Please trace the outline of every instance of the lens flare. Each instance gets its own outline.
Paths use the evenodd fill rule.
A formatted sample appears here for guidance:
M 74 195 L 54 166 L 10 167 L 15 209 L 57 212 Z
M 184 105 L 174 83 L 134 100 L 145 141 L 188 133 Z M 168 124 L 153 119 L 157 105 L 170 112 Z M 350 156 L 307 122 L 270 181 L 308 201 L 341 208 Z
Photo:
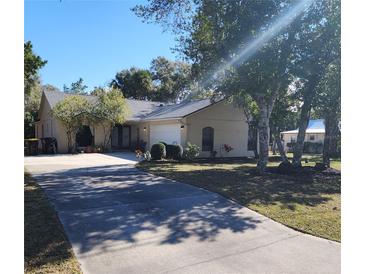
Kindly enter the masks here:
M 236 55 L 231 60 L 214 71 L 206 80 L 202 82 L 201 87 L 205 87 L 211 81 L 217 78 L 217 76 L 221 75 L 228 69 L 235 66 L 239 63 L 243 63 L 245 62 L 263 47 L 272 39 L 287 27 L 316 0 L 299 0 L 299 2 L 293 6 L 288 9 L 280 15 L 274 19 L 267 29 L 268 30 L 262 31 L 260 35 L 248 43 L 242 50 L 238 51 Z

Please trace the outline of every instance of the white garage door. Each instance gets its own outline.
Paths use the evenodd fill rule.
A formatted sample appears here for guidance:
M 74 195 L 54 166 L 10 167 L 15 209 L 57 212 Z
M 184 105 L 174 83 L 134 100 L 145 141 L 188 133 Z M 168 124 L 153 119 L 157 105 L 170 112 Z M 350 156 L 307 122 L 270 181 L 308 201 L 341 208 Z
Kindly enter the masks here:
M 162 141 L 168 144 L 181 144 L 180 124 L 167 124 L 165 125 L 151 125 L 150 130 L 150 139 L 151 145 Z

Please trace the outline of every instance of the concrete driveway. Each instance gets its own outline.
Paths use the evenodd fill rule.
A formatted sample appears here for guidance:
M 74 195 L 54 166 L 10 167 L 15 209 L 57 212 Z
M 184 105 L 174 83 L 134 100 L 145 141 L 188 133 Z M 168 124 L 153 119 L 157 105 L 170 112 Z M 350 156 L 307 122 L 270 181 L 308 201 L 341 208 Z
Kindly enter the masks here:
M 117 153 L 108 155 L 90 154 L 25 157 L 25 166 L 36 178 L 49 197 L 56 209 L 84 273 L 281 273 L 340 273 L 340 244 L 300 233 L 288 228 L 216 194 L 191 186 L 142 172 L 134 168 L 135 158 L 132 153 Z

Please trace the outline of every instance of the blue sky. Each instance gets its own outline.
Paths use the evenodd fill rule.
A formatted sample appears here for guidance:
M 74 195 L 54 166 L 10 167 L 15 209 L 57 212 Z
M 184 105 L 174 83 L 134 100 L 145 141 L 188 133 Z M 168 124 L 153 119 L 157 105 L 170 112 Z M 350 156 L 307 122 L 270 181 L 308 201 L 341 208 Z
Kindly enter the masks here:
M 82 77 L 91 90 L 94 86 L 105 85 L 115 76 L 116 71 L 133 66 L 148 68 L 152 59 L 158 56 L 164 56 L 170 59 L 175 59 L 176 54 L 171 51 L 175 44 L 174 37 L 169 33 L 163 33 L 162 27 L 158 25 L 142 23 L 141 19 L 134 15 L 130 8 L 143 1 L 128 0 L 110 1 L 55 1 L 33 1 L 25 0 L 25 41 L 32 40 L 35 52 L 48 62 L 40 72 L 43 84 L 51 84 L 61 89 L 64 84 L 69 84 Z

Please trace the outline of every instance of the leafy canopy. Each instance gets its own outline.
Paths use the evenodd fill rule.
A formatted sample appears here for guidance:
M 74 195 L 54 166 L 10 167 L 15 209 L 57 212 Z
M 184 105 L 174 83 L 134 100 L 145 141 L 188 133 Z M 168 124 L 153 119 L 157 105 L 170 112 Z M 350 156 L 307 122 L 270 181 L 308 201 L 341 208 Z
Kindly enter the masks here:
M 149 69 L 141 69 L 133 67 L 132 68 L 123 70 L 117 73 L 115 77 L 111 82 L 111 86 L 120 90 L 126 98 L 142 100 L 147 100 L 169 102 L 175 102 L 186 98 L 187 96 L 193 88 L 191 80 L 191 65 L 180 61 L 171 61 L 164 57 L 158 57 L 152 60 L 151 65 Z
M 127 118 L 130 113 L 128 106 L 124 97 L 117 88 L 111 88 L 108 90 L 104 90 L 99 88 L 97 93 L 98 101 L 93 107 L 91 111 L 91 118 L 94 119 L 94 123 L 105 123 L 111 126 L 118 124 L 123 124 Z
M 152 75 L 148 70 L 136 68 L 137 67 L 134 67 L 118 72 L 114 78 L 111 83 L 111 87 L 119 89 L 123 94 L 126 98 L 142 100 L 151 100 L 153 96 L 154 88 L 152 80 Z
M 67 132 L 76 132 L 88 118 L 89 110 L 90 112 L 91 107 L 90 103 L 87 101 L 85 97 L 78 95 L 70 95 L 63 100 L 59 102 L 55 105 L 51 111 L 52 116 L 59 120 L 65 127 Z
M 31 42 L 27 41 L 24 45 L 24 91 L 27 96 L 31 91 L 32 87 L 37 83 L 39 70 L 48 62 L 40 57 L 33 52 L 33 46 Z

